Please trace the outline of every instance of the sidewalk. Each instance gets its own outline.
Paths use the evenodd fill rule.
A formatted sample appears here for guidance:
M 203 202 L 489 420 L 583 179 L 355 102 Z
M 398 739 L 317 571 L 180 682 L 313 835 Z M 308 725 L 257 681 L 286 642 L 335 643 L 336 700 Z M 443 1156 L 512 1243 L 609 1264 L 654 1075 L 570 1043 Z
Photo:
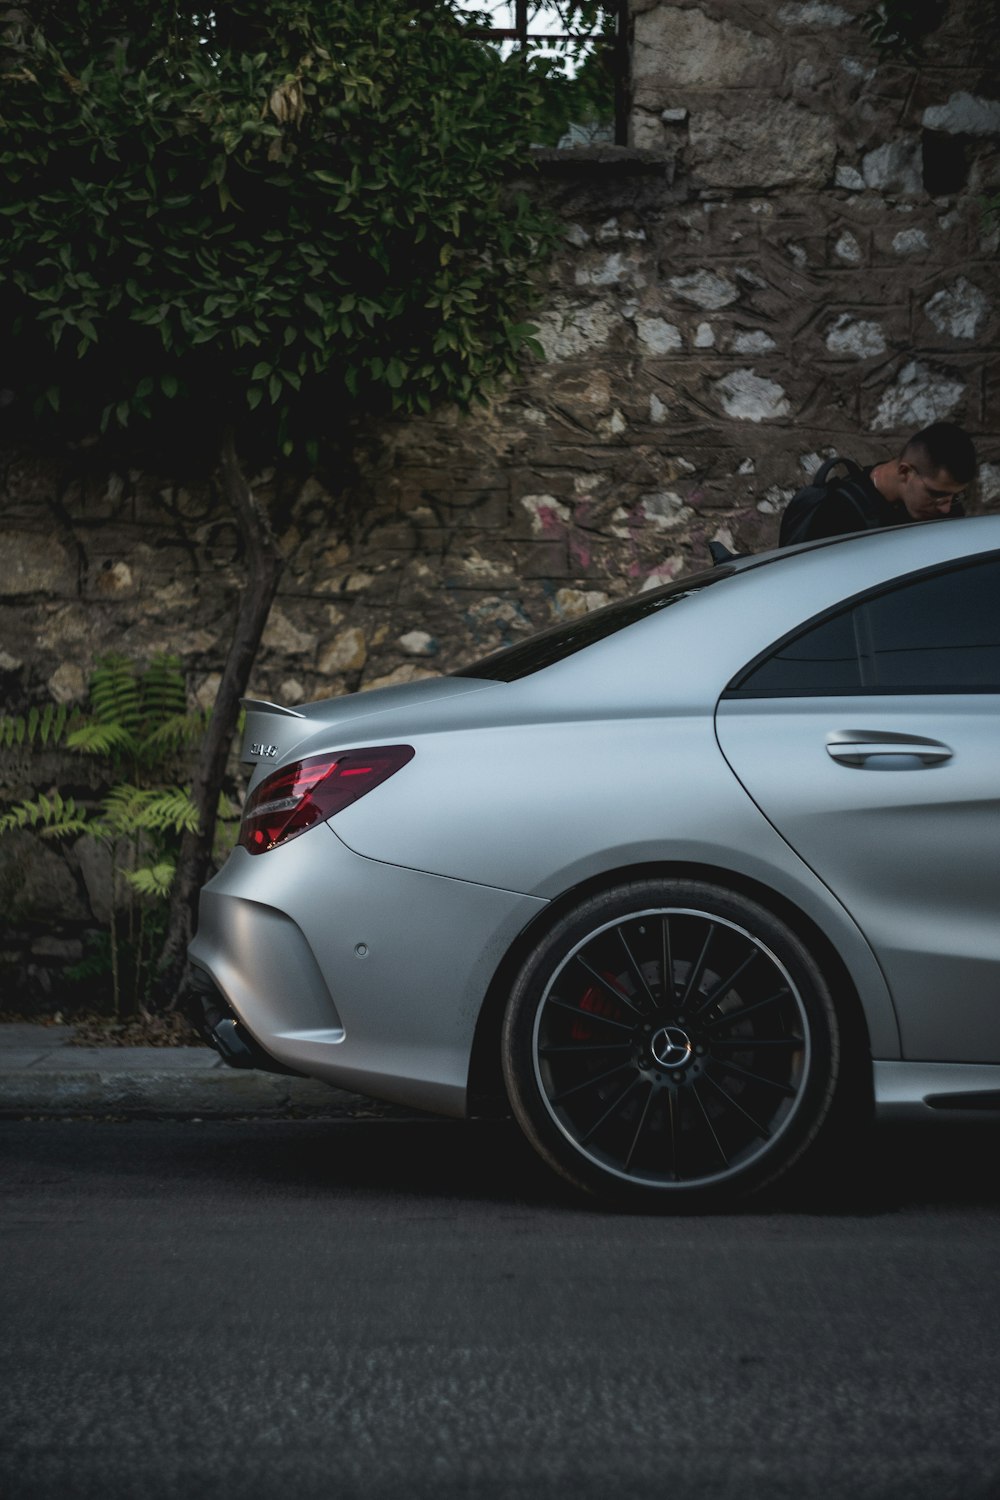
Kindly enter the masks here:
M 209 1047 L 74 1047 L 74 1027 L 8 1023 L 0 1025 L 0 1117 L 46 1116 L 219 1117 L 257 1116 L 261 1117 L 402 1118 L 413 1113 L 308 1079 L 228 1067 Z

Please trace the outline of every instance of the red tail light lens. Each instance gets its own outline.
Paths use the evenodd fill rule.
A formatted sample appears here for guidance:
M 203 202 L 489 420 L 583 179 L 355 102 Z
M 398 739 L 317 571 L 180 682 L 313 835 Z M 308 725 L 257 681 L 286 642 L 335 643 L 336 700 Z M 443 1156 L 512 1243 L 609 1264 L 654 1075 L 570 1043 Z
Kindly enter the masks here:
M 314 756 L 285 766 L 261 782 L 248 799 L 243 815 L 238 843 L 252 854 L 265 852 L 327 820 L 383 782 L 413 758 L 415 752 L 411 746 L 398 745 L 353 750 L 337 755 Z

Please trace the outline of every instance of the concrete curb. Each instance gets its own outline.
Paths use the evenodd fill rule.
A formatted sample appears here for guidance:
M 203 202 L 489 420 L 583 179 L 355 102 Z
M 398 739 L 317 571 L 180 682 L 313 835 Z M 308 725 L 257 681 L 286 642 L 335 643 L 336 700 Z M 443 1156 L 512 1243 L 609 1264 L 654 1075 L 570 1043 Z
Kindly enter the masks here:
M 74 1047 L 73 1028 L 10 1023 L 0 1025 L 0 1117 L 46 1116 L 223 1117 L 413 1118 L 414 1113 L 311 1080 L 228 1067 L 208 1047 Z

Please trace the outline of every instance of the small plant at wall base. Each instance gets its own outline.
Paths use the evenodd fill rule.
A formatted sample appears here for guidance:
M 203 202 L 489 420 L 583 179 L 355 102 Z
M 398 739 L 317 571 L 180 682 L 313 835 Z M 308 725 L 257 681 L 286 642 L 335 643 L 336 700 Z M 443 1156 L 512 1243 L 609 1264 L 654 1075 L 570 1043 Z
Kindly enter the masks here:
M 83 804 L 56 788 L 19 801 L 0 815 L 0 834 L 29 829 L 50 842 L 83 836 L 94 839 L 106 853 L 108 876 L 108 931 L 92 935 L 88 957 L 67 971 L 67 978 L 85 981 L 109 980 L 111 1009 L 119 1017 L 145 1008 L 149 1002 L 168 919 L 168 899 L 182 837 L 195 825 L 196 813 L 187 787 L 176 782 L 191 747 L 205 731 L 206 715 L 188 711 L 180 661 L 170 657 L 157 658 L 143 671 L 122 657 L 107 657 L 97 664 L 90 683 L 88 713 L 51 705 L 0 721 L 0 747 L 11 750 L 62 746 L 99 762 L 105 789 L 96 806 Z M 237 819 L 227 798 L 216 826 L 223 844 L 233 842 Z
M 217 456 L 223 499 L 239 530 L 245 574 L 215 708 L 195 766 L 191 797 L 197 814 L 182 837 L 160 970 L 162 1003 L 175 998 L 200 888 L 209 868 L 217 802 L 239 709 L 282 568 L 282 558 L 243 465 L 298 454 L 313 462 L 325 437 L 342 434 L 359 413 L 428 411 L 442 400 L 466 406 L 517 363 L 534 330 L 523 318 L 539 263 L 557 238 L 551 222 L 508 184 L 527 165 L 539 104 L 538 79 L 476 39 L 449 0 L 238 0 L 215 10 L 186 11 L 167 0 L 52 0 L 0 22 L 0 319 L 5 330 L 0 384 L 11 396 L 7 414 L 19 438 L 31 413 L 53 440 L 70 447 L 114 431 L 119 447 L 144 427 L 165 446 L 196 434 Z

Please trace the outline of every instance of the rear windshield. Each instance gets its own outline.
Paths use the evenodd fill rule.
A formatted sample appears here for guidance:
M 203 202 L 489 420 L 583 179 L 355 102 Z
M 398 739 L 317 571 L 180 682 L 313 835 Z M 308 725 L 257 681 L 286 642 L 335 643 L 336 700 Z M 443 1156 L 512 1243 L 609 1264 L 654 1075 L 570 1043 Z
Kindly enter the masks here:
M 533 674 L 647 617 L 676 604 L 738 570 L 724 565 L 671 583 L 664 587 L 631 597 L 536 634 L 525 640 L 493 654 L 450 675 L 511 682 Z

